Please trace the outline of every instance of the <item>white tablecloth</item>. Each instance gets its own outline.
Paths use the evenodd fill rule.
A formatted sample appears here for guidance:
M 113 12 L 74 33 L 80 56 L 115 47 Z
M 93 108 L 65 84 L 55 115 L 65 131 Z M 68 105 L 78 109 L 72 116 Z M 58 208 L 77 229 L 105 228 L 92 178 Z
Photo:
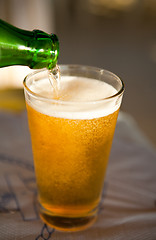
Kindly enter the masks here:
M 58 240 L 73 240 L 156 240 L 156 152 L 154 148 L 145 138 L 132 118 L 125 114 L 121 113 L 118 120 L 108 168 L 104 186 L 103 198 L 98 219 L 96 223 L 90 228 L 84 231 L 75 233 L 66 233 L 57 231 L 45 225 L 39 218 L 36 207 L 36 189 L 29 132 L 27 125 L 26 112 L 17 115 L 6 113 L 0 113 L 0 239 L 7 240 L 45 240 L 49 239 Z

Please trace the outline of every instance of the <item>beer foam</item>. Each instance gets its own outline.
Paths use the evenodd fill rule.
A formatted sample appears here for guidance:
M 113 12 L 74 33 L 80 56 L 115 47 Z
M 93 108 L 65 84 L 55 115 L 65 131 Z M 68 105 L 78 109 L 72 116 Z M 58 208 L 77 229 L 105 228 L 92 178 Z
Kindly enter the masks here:
M 51 101 L 46 101 L 38 100 L 35 98 L 30 101 L 27 99 L 28 104 L 32 106 L 36 110 L 44 114 L 55 117 L 70 119 L 91 119 L 106 116 L 116 111 L 119 107 L 120 103 L 117 104 L 115 98 L 110 100 L 110 99 L 106 100 L 105 98 L 107 98 L 116 94 L 117 90 L 113 87 L 105 82 L 94 79 L 78 77 L 70 76 L 61 76 L 60 87 L 58 94 L 59 94 L 58 100 L 54 99 L 54 95 L 52 87 L 48 79 L 43 79 L 34 83 L 29 87 L 31 91 L 43 97 L 51 99 Z

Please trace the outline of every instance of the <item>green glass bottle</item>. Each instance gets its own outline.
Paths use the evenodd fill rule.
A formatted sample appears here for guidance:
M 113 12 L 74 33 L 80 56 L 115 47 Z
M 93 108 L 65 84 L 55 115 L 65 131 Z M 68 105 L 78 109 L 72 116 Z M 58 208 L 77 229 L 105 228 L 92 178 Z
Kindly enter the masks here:
M 0 67 L 15 65 L 21 65 L 28 66 L 32 69 L 48 68 L 49 69 L 53 68 L 56 64 L 58 59 L 59 49 L 59 42 L 57 37 L 54 33 L 50 35 L 42 31 L 38 30 L 28 31 L 21 29 L 15 27 L 4 21 L 0 19 Z

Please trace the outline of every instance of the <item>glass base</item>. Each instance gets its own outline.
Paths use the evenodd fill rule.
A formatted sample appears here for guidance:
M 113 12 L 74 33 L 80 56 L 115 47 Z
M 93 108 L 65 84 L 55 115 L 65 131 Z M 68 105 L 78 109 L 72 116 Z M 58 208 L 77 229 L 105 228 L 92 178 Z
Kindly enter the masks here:
M 97 211 L 94 210 L 94 212 L 92 215 L 90 214 L 86 216 L 80 217 L 69 217 L 52 215 L 50 212 L 48 215 L 48 212 L 43 210 L 44 209 L 40 207 L 40 217 L 43 221 L 44 222 L 51 227 L 52 227 L 58 230 L 63 231 L 79 231 L 84 230 L 91 226 L 96 221 L 97 217 Z

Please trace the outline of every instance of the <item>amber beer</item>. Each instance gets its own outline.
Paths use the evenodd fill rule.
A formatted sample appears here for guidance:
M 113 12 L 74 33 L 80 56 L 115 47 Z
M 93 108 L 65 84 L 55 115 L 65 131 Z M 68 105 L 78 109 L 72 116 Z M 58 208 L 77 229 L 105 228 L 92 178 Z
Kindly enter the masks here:
M 107 104 L 102 104 L 103 99 L 95 106 L 100 94 L 105 96 L 105 91 L 109 90 L 109 94 L 116 94 L 116 90 L 103 83 L 96 87 L 99 81 L 80 77 L 76 77 L 68 82 L 66 76 L 61 84 L 65 87 L 60 92 L 60 99 L 49 104 L 46 98 L 41 99 L 38 103 L 35 96 L 31 100 L 27 98 L 28 90 L 26 93 L 27 108 L 29 125 L 31 136 L 37 183 L 40 207 L 41 218 L 53 227 L 63 230 L 80 230 L 91 224 L 95 219 L 101 196 L 102 188 L 110 151 L 115 128 L 116 122 L 121 101 L 114 101 L 111 105 L 108 97 Z M 69 106 L 64 105 L 59 108 L 63 101 L 67 104 L 70 102 Z M 84 89 L 84 83 L 91 90 Z M 90 99 L 92 94 L 94 95 L 92 104 Z M 71 105 L 73 101 L 75 104 L 75 108 Z M 71 88 L 66 87 L 67 84 L 70 84 Z M 78 88 L 81 93 L 76 93 Z M 87 102 L 87 107 L 82 103 Z M 98 94 L 94 94 L 96 90 L 98 90 Z M 75 101 L 75 95 L 77 95 L 77 101 Z

